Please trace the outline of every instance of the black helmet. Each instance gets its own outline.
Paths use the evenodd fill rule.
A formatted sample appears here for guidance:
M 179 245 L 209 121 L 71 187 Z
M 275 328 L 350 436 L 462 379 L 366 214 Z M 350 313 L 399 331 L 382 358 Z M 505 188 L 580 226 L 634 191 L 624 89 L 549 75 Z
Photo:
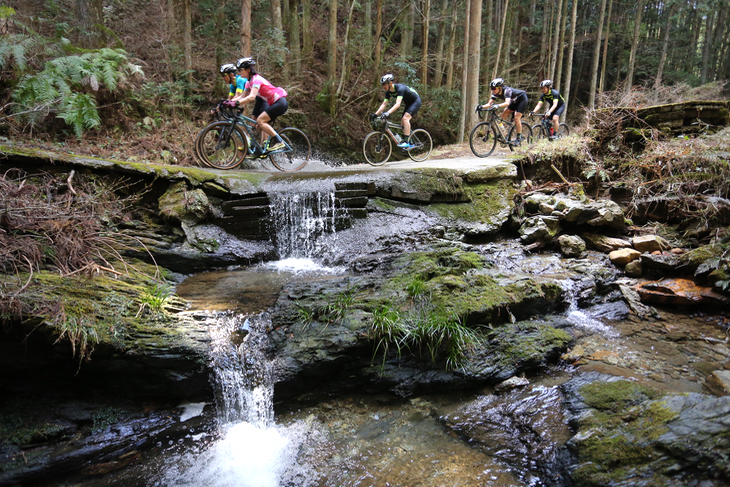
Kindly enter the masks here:
M 394 75 L 389 73 L 384 75 L 383 75 L 380 80 L 380 83 L 381 85 L 385 83 L 390 82 L 394 80 Z
M 236 63 L 236 65 L 237 69 L 250 68 L 256 65 L 256 61 L 251 57 L 243 57 L 245 58 L 240 58 Z
M 552 80 L 548 79 L 545 80 L 544 80 L 540 83 L 540 87 L 550 87 L 552 84 Z
M 225 64 L 220 67 L 220 74 L 235 74 L 236 70 L 236 66 L 232 64 L 228 63 L 229 64 Z
M 492 80 L 490 84 L 490 88 L 494 88 L 503 86 L 504 84 L 504 80 L 501 78 L 496 78 Z

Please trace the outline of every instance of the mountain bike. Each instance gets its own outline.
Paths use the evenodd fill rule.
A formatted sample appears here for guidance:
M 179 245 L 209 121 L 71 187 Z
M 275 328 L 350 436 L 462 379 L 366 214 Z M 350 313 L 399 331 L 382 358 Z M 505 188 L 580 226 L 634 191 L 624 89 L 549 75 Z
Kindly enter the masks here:
M 266 150 L 258 140 L 258 136 L 253 129 L 257 121 L 242 114 L 243 108 L 226 107 L 219 103 L 218 111 L 223 119 L 210 124 L 199 133 L 195 142 L 195 155 L 203 164 L 216 169 L 236 169 L 247 157 L 253 159 L 268 158 L 275 167 L 281 171 L 288 172 L 298 171 L 306 165 L 311 155 L 311 145 L 306 134 L 297 128 L 289 127 L 279 130 L 278 135 L 285 145 L 275 150 Z
M 551 140 L 555 138 L 564 137 L 569 135 L 569 129 L 566 123 L 560 123 L 559 126 L 558 134 L 553 134 L 554 128 L 552 123 L 552 119 L 539 114 L 531 114 L 530 118 L 541 117 L 540 123 L 534 124 L 531 128 L 535 139 L 547 138 Z
M 477 106 L 476 111 L 482 121 L 478 123 L 473 129 L 469 138 L 470 146 L 473 153 L 478 157 L 486 157 L 492 154 L 495 149 L 498 142 L 503 146 L 508 146 L 512 152 L 516 147 L 523 143 L 530 143 L 532 140 L 532 130 L 528 123 L 522 123 L 522 129 L 524 138 L 521 142 L 517 140 L 517 131 L 514 122 L 514 113 L 511 120 L 504 120 L 496 114 L 497 107 L 492 107 L 484 109 Z M 484 120 L 484 114 L 487 111 L 488 117 Z
M 384 118 L 371 116 L 370 123 L 374 131 L 366 135 L 363 145 L 363 154 L 367 162 L 374 166 L 379 166 L 387 162 L 392 153 L 394 143 L 399 150 L 406 153 L 413 161 L 420 162 L 428 159 L 433 147 L 431 135 L 424 129 L 414 129 L 406 140 L 411 145 L 406 148 L 397 147 L 401 142 L 402 128 L 400 124 L 391 122 Z

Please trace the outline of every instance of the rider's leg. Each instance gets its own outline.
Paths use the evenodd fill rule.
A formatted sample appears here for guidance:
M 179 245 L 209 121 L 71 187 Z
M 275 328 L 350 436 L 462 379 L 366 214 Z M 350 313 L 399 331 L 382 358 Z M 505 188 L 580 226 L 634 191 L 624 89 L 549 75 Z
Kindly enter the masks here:
M 412 117 L 411 113 L 406 112 L 403 116 L 401 122 L 403 129 L 403 133 L 406 138 L 410 136 L 411 130 L 410 121 Z
M 522 131 L 522 126 L 521 119 L 523 114 L 520 112 L 515 111 L 514 118 L 516 130 L 518 138 L 521 137 Z
M 553 133 L 555 136 L 559 135 L 559 115 L 555 115 L 552 117 Z

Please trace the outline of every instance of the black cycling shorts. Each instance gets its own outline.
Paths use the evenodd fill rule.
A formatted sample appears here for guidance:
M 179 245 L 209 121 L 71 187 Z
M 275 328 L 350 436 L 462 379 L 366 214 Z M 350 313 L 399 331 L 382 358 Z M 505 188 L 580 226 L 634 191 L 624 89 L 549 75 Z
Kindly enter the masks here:
M 566 105 L 565 103 L 556 108 L 555 112 L 552 112 L 552 116 L 560 116 L 565 111 Z
M 257 96 L 255 99 L 254 107 L 252 113 L 253 118 L 256 119 L 262 113 L 267 110 L 269 106 L 265 99 Z
M 264 111 L 268 114 L 271 119 L 271 124 L 275 121 L 277 117 L 285 114 L 288 109 L 288 103 L 286 97 L 282 96 L 273 104 L 267 107 Z
M 412 115 L 410 116 L 415 116 L 422 104 L 421 98 L 419 97 L 413 102 L 405 108 L 404 113 L 409 113 Z
M 509 110 L 520 113 L 525 113 L 526 110 L 529 103 L 528 95 L 524 94 L 519 96 L 515 99 L 511 101 L 510 105 L 506 108 Z

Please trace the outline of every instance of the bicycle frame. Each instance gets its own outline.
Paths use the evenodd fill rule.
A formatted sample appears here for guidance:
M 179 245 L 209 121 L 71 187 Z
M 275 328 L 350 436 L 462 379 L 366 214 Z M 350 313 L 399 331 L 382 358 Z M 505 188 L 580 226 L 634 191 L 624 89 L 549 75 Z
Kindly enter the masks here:
M 480 120 L 484 120 L 483 112 L 491 112 L 486 116 L 486 121 L 492 125 L 496 125 L 499 126 L 499 122 L 505 123 L 505 128 L 497 130 L 498 138 L 499 143 L 508 144 L 507 135 L 509 131 L 514 125 L 514 113 L 511 114 L 511 120 L 506 120 L 497 115 L 497 111 L 490 109 L 479 109 L 478 114 Z
M 257 139 L 257 137 L 253 130 L 253 126 L 257 126 L 258 124 L 256 120 L 247 116 L 242 113 L 243 108 L 235 108 L 235 109 L 220 107 L 219 105 L 219 113 L 227 120 L 231 122 L 231 134 L 237 125 L 243 127 L 249 137 L 248 149 L 250 154 L 260 153 L 264 151 L 262 145 Z M 282 137 L 281 139 L 285 146 L 284 148 L 269 152 L 272 153 L 291 152 L 293 149 Z M 234 109 L 239 113 L 232 113 Z

